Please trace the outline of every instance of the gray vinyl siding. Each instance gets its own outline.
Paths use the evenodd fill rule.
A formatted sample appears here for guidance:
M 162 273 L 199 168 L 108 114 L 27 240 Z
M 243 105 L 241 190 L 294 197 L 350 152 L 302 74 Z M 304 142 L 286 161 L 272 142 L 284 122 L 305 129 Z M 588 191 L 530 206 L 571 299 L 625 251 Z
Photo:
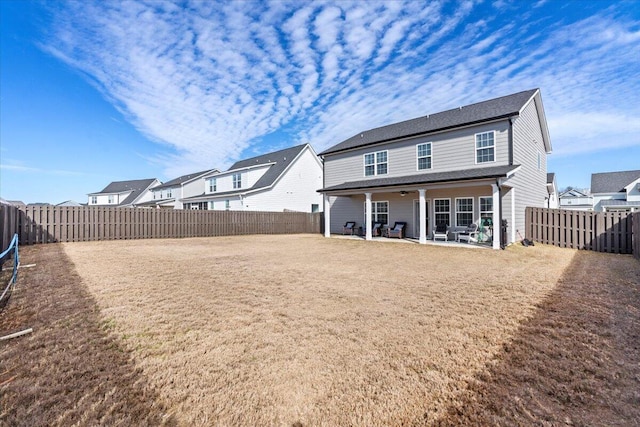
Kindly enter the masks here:
M 511 240 L 512 235 L 511 231 L 514 226 L 512 216 L 512 212 L 511 191 L 514 191 L 517 195 L 518 190 L 513 188 L 503 187 L 501 190 L 501 197 L 500 201 L 501 205 L 501 219 L 507 220 L 507 243 L 513 243 Z M 522 233 L 524 223 L 523 224 L 522 228 L 516 228 Z M 516 224 L 519 222 L 516 216 Z
M 473 214 L 474 222 L 478 222 L 480 214 L 479 196 L 492 197 L 492 189 L 490 185 L 462 187 L 432 190 L 427 190 L 426 195 L 429 204 L 427 233 L 430 238 L 434 214 L 433 199 L 451 199 L 450 211 L 452 227 L 455 225 L 455 203 L 456 198 L 468 197 L 473 199 Z M 372 202 L 379 201 L 389 201 L 389 225 L 393 225 L 397 221 L 407 222 L 406 234 L 409 238 L 415 236 L 416 219 L 414 217 L 414 203 L 419 197 L 417 192 L 413 191 L 403 197 L 398 192 L 376 193 L 372 194 Z M 331 197 L 331 222 L 330 229 L 331 233 L 342 234 L 344 224 L 348 221 L 356 221 L 357 227 L 364 226 L 364 213 L 365 196 L 363 194 L 346 197 Z
M 508 181 L 508 185 L 515 188 L 515 198 L 516 230 L 523 234 L 524 228 L 525 208 L 529 206 L 536 207 L 545 207 L 545 198 L 548 194 L 546 188 L 547 164 L 547 158 L 534 98 L 514 121 L 513 126 L 513 146 L 514 164 L 522 165 L 520 170 Z M 541 166 L 539 171 L 537 168 L 537 157 L 539 152 L 541 157 Z M 503 215 L 511 216 L 510 211 L 503 211 Z
M 408 139 L 326 156 L 324 160 L 325 170 L 325 187 L 371 178 L 404 176 L 432 172 L 441 172 L 504 165 L 508 164 L 508 121 L 504 120 L 477 126 Z M 475 134 L 495 130 L 495 162 L 476 164 Z M 388 173 L 384 175 L 364 176 L 364 154 L 388 150 Z M 432 168 L 427 170 L 417 170 L 417 144 L 432 142 Z

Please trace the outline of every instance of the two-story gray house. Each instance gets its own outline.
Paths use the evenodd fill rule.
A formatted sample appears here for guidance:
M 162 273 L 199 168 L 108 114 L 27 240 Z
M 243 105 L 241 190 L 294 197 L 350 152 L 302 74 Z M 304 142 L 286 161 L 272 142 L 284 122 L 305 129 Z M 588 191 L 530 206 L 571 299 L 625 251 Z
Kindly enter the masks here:
M 445 223 L 450 227 L 460 227 L 475 223 L 479 225 L 486 241 L 496 248 L 516 241 L 517 231 L 523 232 L 526 206 L 545 207 L 547 197 L 547 156 L 551 151 L 551 145 L 540 89 L 534 89 L 361 132 L 319 154 L 324 159 L 324 188 L 318 191 L 324 194 L 325 236 L 341 232 L 346 221 L 356 221 L 366 229 L 366 239 L 371 239 L 371 223 L 378 222 L 393 225 L 395 221 L 407 222 L 406 234 L 425 244 L 436 224 Z M 503 219 L 507 221 L 507 235 L 505 243 L 500 241 L 499 225 Z

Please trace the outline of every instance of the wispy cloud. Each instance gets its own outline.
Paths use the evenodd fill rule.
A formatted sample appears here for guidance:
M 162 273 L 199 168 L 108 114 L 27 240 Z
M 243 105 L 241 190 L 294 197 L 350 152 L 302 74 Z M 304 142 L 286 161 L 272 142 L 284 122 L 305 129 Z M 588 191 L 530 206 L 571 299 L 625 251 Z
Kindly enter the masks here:
M 636 94 L 640 92 L 640 35 L 639 22 L 617 15 L 615 7 L 570 24 L 553 21 L 543 13 L 547 4 L 541 0 L 533 10 L 520 2 L 493 2 L 497 9 L 486 12 L 491 5 L 462 2 L 456 5 L 407 1 L 386 2 L 192 2 L 185 6 L 167 2 L 69 2 L 54 5 L 55 26 L 42 48 L 81 71 L 144 135 L 171 148 L 173 154 L 160 156 L 154 160 L 164 164 L 169 177 L 193 170 L 226 166 L 263 137 L 287 127 L 291 140 L 282 141 L 283 146 L 309 141 L 320 151 L 362 130 L 525 89 L 541 86 L 555 150 L 561 155 L 598 148 L 578 141 L 601 142 L 601 147 L 636 145 L 640 112 Z M 513 13 L 512 8 L 524 8 L 523 14 Z M 519 22 L 512 19 L 520 15 L 529 17 Z M 585 133 L 584 120 L 591 122 Z M 510 8 L 502 16 L 499 8 Z
M 5 170 L 17 172 L 23 172 L 31 174 L 39 174 L 61 176 L 83 176 L 88 175 L 81 172 L 65 170 L 48 169 L 38 168 L 15 164 L 0 164 L 0 170 Z

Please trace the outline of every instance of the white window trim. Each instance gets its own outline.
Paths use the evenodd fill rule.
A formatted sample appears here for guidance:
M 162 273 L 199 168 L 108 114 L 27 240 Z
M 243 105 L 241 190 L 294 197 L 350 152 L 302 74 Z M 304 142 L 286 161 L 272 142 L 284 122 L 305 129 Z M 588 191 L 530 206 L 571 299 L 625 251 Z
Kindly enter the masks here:
M 433 146 L 432 142 L 426 142 L 424 143 L 420 143 L 416 145 L 416 171 L 420 171 L 429 170 L 433 169 Z M 422 158 L 428 158 L 431 160 L 430 165 L 430 167 L 425 169 L 420 169 L 419 166 L 419 160 Z M 419 156 L 419 146 L 421 146 L 422 145 L 429 145 L 429 150 L 431 154 L 427 156 Z
M 377 210 L 378 209 L 373 207 L 378 203 L 386 203 L 387 205 L 387 213 L 386 211 L 387 219 L 389 220 L 390 216 L 390 206 L 391 206 L 388 200 L 372 200 L 371 202 L 372 210 L 371 214 L 372 220 L 372 222 L 376 222 Z M 364 205 L 363 212 L 365 217 L 364 222 L 365 224 L 366 222 L 366 202 L 365 200 Z M 386 221 L 389 226 L 388 222 L 390 221 Z
M 240 173 L 234 173 L 232 176 L 232 181 L 233 189 L 242 189 L 242 174 Z M 237 180 L 235 179 L 238 178 Z
M 470 199 L 471 201 L 471 206 L 472 224 L 474 221 L 474 217 L 475 219 L 474 212 L 475 208 L 474 203 L 475 205 L 474 198 L 470 196 L 468 197 L 456 197 L 455 200 L 455 221 L 456 227 L 462 227 L 462 226 L 458 224 L 458 213 L 468 213 L 468 211 L 458 211 L 458 206 L 457 201 L 463 199 Z
M 483 213 L 484 214 L 490 213 L 492 217 L 493 215 L 493 210 L 494 208 L 492 203 L 492 210 L 490 211 L 482 211 L 482 205 L 481 200 L 484 199 L 489 199 L 493 202 L 493 197 L 491 196 L 479 196 L 478 199 L 478 224 L 479 228 L 483 227 L 482 220 Z
M 436 212 L 436 201 L 441 200 L 448 200 L 449 202 L 449 208 L 448 212 L 449 216 L 449 225 L 450 227 L 452 222 L 451 219 L 451 198 L 433 198 L 433 223 L 434 229 L 437 225 L 436 214 L 439 213 L 445 213 L 443 212 Z
M 208 193 L 213 193 L 217 192 L 217 179 L 216 177 L 212 177 L 207 180 L 207 187 Z M 212 188 L 213 186 L 213 190 Z
M 379 150 L 379 151 L 364 153 L 363 156 L 363 176 L 366 177 L 374 176 L 378 176 L 378 169 L 377 154 L 382 152 L 386 152 L 386 160 L 385 164 L 387 165 L 387 169 L 386 173 L 381 175 L 389 175 L 389 150 Z M 372 154 L 374 158 L 373 168 L 374 166 L 374 171 L 373 175 L 366 175 L 366 156 Z
M 480 132 L 474 134 L 474 158 L 475 164 L 481 164 L 494 163 L 497 161 L 496 136 L 496 130 Z M 477 136 L 487 133 L 493 133 L 493 151 L 494 157 L 493 161 L 478 162 L 478 152 L 479 148 L 477 146 Z M 486 149 L 490 147 L 482 147 L 479 149 Z

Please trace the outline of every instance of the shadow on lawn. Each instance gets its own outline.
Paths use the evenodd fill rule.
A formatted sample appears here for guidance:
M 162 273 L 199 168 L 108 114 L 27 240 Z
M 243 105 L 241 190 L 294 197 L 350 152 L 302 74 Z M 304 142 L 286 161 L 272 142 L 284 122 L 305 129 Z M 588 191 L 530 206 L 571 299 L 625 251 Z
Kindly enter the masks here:
M 15 292 L 10 302 L 0 314 L 0 336 L 31 327 L 34 334 L 0 342 L 0 425 L 175 425 L 175 421 L 158 402 L 158 395 L 131 360 L 129 354 L 108 329 L 113 325 L 102 320 L 96 302 L 86 289 L 60 245 L 39 245 L 23 248 L 23 263 L 37 263 L 35 268 L 21 269 Z
M 451 408 L 438 420 L 431 414 L 424 414 L 428 424 L 441 426 L 460 425 L 626 425 L 640 425 L 640 263 L 629 256 L 600 254 L 582 251 L 578 253 L 550 296 L 540 304 L 534 316 L 522 324 L 514 340 L 504 346 L 491 364 L 470 383 L 456 406 Z

